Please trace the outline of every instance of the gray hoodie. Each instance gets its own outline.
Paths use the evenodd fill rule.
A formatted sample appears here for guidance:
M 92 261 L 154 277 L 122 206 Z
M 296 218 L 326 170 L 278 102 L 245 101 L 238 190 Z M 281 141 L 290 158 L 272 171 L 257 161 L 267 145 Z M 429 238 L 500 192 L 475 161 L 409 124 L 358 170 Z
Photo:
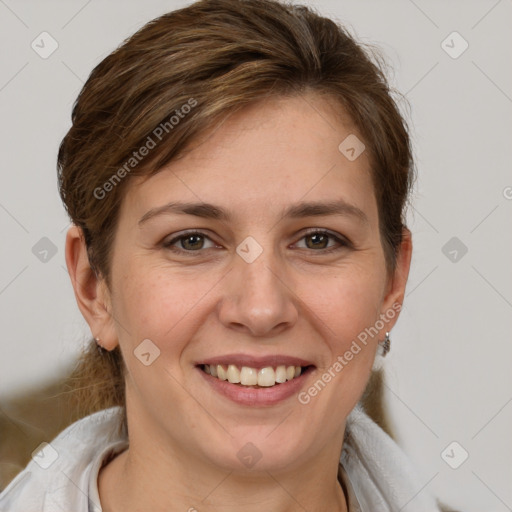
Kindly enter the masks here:
M 97 485 L 98 474 L 102 465 L 128 447 L 126 432 L 121 428 L 121 408 L 115 407 L 95 413 L 72 424 L 48 444 L 43 444 L 27 466 L 8 486 L 0 495 L 0 512 L 102 512 Z M 393 440 L 365 414 L 360 406 L 356 406 L 347 419 L 345 439 L 340 460 L 339 478 L 348 496 L 349 512 L 440 512 L 435 500 L 425 488 L 425 482 L 418 480 L 408 459 Z

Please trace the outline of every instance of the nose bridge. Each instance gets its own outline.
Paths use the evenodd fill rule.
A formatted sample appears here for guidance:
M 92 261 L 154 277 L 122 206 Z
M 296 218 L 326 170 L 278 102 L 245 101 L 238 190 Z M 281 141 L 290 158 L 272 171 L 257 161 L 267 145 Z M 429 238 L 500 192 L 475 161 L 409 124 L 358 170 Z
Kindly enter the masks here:
M 278 328 L 282 329 L 293 324 L 298 316 L 291 292 L 285 284 L 284 266 L 270 243 L 264 247 L 252 237 L 248 237 L 237 246 L 233 270 L 230 274 L 231 283 L 230 290 L 230 296 L 225 298 L 221 312 L 221 320 L 232 328 L 244 329 L 255 335 L 267 335 Z M 279 273 L 283 274 L 281 279 Z
M 237 262 L 240 278 L 240 284 L 244 292 L 244 296 L 248 299 L 255 301 L 263 300 L 263 303 L 269 303 L 279 301 L 283 294 L 282 283 L 277 277 L 280 271 L 279 266 L 276 262 L 276 256 L 271 249 L 268 249 L 256 259 L 249 263 L 244 260 Z

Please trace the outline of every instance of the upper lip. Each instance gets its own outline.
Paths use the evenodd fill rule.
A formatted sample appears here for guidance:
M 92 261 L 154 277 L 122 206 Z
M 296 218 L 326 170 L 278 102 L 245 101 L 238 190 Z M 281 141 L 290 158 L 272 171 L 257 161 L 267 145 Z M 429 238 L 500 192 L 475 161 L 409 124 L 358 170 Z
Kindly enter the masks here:
M 196 364 L 200 365 L 204 364 L 209 365 L 235 365 L 242 368 L 244 366 L 259 369 L 267 367 L 276 367 L 281 365 L 288 366 L 299 366 L 303 367 L 308 366 L 313 366 L 312 362 L 297 357 L 277 354 L 275 355 L 257 356 L 253 356 L 246 354 L 226 354 L 221 356 L 217 356 L 205 359 Z

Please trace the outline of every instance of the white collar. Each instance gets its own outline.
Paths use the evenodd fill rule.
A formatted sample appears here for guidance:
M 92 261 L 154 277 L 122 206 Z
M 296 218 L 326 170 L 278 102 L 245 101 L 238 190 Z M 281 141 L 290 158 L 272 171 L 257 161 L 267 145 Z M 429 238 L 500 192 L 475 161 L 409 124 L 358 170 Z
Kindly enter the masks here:
M 364 412 L 362 406 L 358 404 L 347 418 L 345 438 L 340 461 L 349 479 L 362 511 L 367 512 L 393 512 L 411 510 L 418 512 L 441 512 L 435 500 L 425 488 L 428 480 L 422 481 L 417 474 L 408 458 L 398 445 Z
M 0 511 L 23 512 L 30 510 L 49 512 L 72 509 L 76 512 L 101 512 L 97 483 L 99 471 L 106 459 L 124 450 L 128 445 L 126 431 L 121 428 L 122 412 L 121 407 L 113 407 L 90 415 L 72 424 L 57 436 L 50 444 L 59 456 L 48 469 L 42 469 L 33 459 L 27 466 L 9 485 L 0 496 Z M 358 404 L 347 419 L 344 443 L 340 461 L 344 471 L 344 480 L 351 499 L 351 512 L 396 512 L 404 510 L 407 504 L 416 512 L 440 512 L 435 501 L 424 488 L 425 484 L 416 475 L 409 460 L 395 442 L 375 423 L 365 413 Z

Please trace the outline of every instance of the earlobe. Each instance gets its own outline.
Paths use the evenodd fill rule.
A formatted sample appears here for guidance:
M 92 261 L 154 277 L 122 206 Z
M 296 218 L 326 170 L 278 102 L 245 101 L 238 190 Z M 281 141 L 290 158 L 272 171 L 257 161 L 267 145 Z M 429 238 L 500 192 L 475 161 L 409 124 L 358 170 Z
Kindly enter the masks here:
M 110 295 L 104 279 L 99 278 L 90 266 L 85 240 L 81 228 L 73 226 L 67 231 L 65 252 L 66 263 L 79 309 L 87 322 L 94 337 L 101 339 L 102 346 L 108 350 L 112 350 L 118 343 L 113 318 L 110 312 Z

